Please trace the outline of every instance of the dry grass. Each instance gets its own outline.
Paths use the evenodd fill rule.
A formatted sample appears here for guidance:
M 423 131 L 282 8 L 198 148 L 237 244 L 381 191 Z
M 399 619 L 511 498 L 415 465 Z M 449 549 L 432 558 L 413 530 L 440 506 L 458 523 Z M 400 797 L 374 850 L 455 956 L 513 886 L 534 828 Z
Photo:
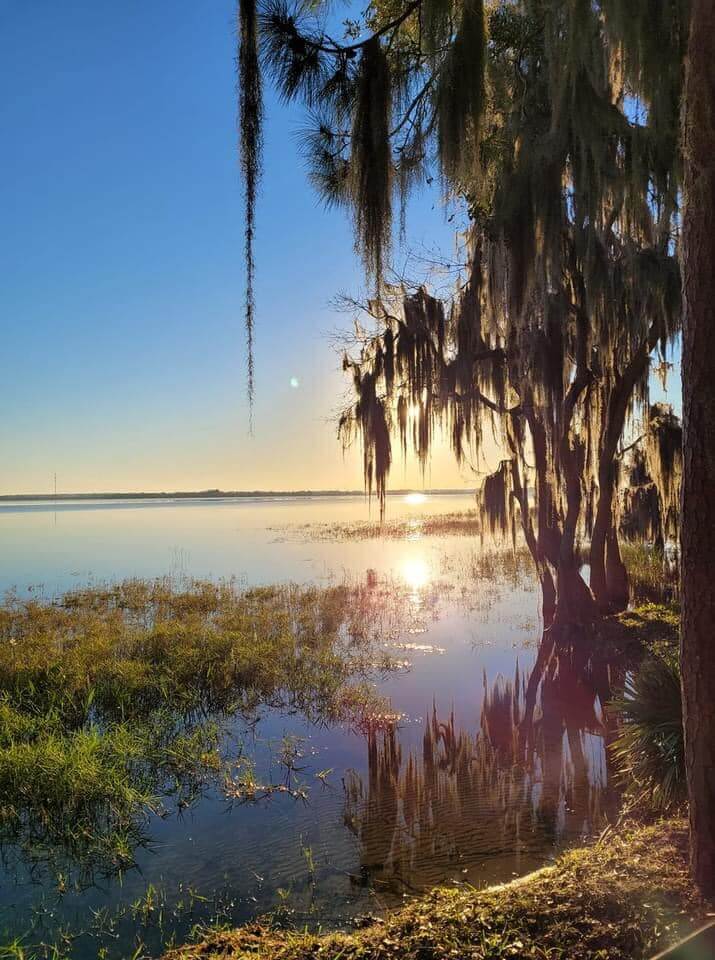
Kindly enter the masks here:
M 337 960 L 435 960 L 452 957 L 479 960 L 507 957 L 525 957 L 546 960 L 639 960 L 670 944 L 702 918 L 705 911 L 689 883 L 686 857 L 687 831 L 684 821 L 666 821 L 648 826 L 630 825 L 604 835 L 596 844 L 564 854 L 555 865 L 512 884 L 480 891 L 470 888 L 440 889 L 356 933 L 314 934 L 280 931 L 264 923 L 234 930 L 203 932 L 201 941 L 167 953 L 164 960 L 196 960 L 261 957 L 265 960 L 311 960 L 321 957 Z
M 677 598 L 678 590 L 678 568 L 667 564 L 663 550 L 640 541 L 625 540 L 621 545 L 621 554 L 629 575 L 632 597 L 637 602 L 651 601 L 656 602 L 671 601 Z

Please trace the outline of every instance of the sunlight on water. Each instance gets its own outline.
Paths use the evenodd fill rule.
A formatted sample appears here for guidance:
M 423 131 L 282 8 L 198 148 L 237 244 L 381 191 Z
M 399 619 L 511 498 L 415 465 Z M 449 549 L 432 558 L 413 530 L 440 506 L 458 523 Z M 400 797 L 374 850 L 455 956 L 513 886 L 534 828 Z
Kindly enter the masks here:
M 366 679 L 386 702 L 355 725 L 315 722 L 307 710 L 259 701 L 248 716 L 230 706 L 209 719 L 221 728 L 219 749 L 231 767 L 191 798 L 190 816 L 171 783 L 167 785 L 162 815 L 136 820 L 143 833 L 128 850 L 138 869 L 95 879 L 97 868 L 64 848 L 40 847 L 35 836 L 28 854 L 0 832 L 0 944 L 32 928 L 34 941 L 48 943 L 87 916 L 98 916 L 72 944 L 72 960 L 96 960 L 100 946 L 108 960 L 122 960 L 136 951 L 137 904 L 159 902 L 167 923 L 141 926 L 148 955 L 160 956 L 168 938 L 186 940 L 194 926 L 219 916 L 229 924 L 249 922 L 262 913 L 285 909 L 293 923 L 339 927 L 439 884 L 503 882 L 549 862 L 560 848 L 600 829 L 617 802 L 610 755 L 605 746 L 612 721 L 600 705 L 611 698 L 610 676 L 622 676 L 625 664 L 556 656 L 538 635 L 538 588 L 527 556 L 482 550 L 474 531 L 473 497 L 414 492 L 388 501 L 389 518 L 400 530 L 393 536 L 355 536 L 354 531 L 379 525 L 363 497 L 221 499 L 214 501 L 0 503 L 0 588 L 50 603 L 66 590 L 131 581 L 159 578 L 159 589 L 185 589 L 193 577 L 228 583 L 233 588 L 269 587 L 262 603 L 295 584 L 314 590 L 316 599 L 354 585 L 355 642 L 376 642 L 381 654 Z M 395 668 L 382 670 L 382 643 Z M 332 624 L 334 606 L 320 606 Z M 349 653 L 363 656 L 350 639 Z
M 403 563 L 401 569 L 401 575 L 406 584 L 414 591 L 418 591 L 428 585 L 431 578 L 430 569 L 424 558 L 420 557 L 409 557 Z

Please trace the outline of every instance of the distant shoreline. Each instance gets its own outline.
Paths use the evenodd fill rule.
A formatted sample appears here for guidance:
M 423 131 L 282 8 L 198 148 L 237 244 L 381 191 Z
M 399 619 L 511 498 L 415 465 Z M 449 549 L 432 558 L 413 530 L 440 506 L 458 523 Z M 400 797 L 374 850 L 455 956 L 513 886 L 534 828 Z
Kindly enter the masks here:
M 86 493 L 0 494 L 0 503 L 21 502 L 86 501 L 111 500 L 202 500 L 247 499 L 298 498 L 363 496 L 367 496 L 364 490 L 309 490 L 287 491 L 258 490 L 250 491 L 224 491 L 214 489 L 201 491 L 151 492 L 104 492 Z M 428 495 L 466 495 L 474 492 L 469 488 L 414 490 L 413 487 L 388 491 L 387 497 L 400 496 L 416 492 Z

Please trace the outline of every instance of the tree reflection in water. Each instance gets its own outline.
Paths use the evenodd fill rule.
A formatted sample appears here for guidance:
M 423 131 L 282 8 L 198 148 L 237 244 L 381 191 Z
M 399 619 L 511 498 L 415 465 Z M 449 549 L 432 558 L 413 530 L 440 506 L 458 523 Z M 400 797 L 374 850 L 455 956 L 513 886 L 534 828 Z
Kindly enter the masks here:
M 617 798 L 607 747 L 613 737 L 612 722 L 603 707 L 622 684 L 624 666 L 578 644 L 556 643 L 548 633 L 543 636 L 532 671 L 524 678 L 517 663 L 513 679 L 498 678 L 490 684 L 484 674 L 484 694 L 479 729 L 473 733 L 456 727 L 454 712 L 441 721 L 435 704 L 426 722 L 421 756 L 411 751 L 405 759 L 395 725 L 367 731 L 368 780 L 351 771 L 345 780 L 345 823 L 358 839 L 360 864 L 354 883 L 371 886 L 388 897 L 424 890 L 449 878 L 481 883 L 504 879 L 542 864 L 558 846 L 592 832 L 615 810 Z

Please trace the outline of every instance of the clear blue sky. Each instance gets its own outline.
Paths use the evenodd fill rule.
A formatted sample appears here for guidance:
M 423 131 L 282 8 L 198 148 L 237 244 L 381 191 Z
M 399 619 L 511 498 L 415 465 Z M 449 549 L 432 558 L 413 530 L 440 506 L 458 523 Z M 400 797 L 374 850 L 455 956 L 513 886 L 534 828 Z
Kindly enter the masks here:
M 269 92 L 265 179 L 259 208 L 256 437 L 248 437 L 244 374 L 242 208 L 235 142 L 234 9 L 231 0 L 0 0 L 0 155 L 2 370 L 0 381 L 1 492 L 48 490 L 55 470 L 62 490 L 361 486 L 357 456 L 344 460 L 328 419 L 343 387 L 337 359 L 324 335 L 347 321 L 328 306 L 336 291 L 359 291 L 362 277 L 354 255 L 350 227 L 343 215 L 322 210 L 306 182 L 294 139 L 302 114 L 280 109 Z M 412 205 L 410 239 L 416 243 L 449 242 L 451 230 L 428 196 Z M 441 484 L 459 481 L 448 457 L 441 457 L 430 478 Z
M 359 292 L 362 282 L 349 224 L 341 213 L 324 211 L 307 184 L 294 141 L 302 113 L 280 108 L 269 91 L 265 178 L 259 206 L 255 437 L 248 437 L 243 326 L 242 205 L 235 144 L 234 7 L 230 0 L 0 0 L 0 158 L 2 366 L 0 380 L 0 493 L 49 491 L 56 470 L 60 491 L 361 486 L 358 456 L 343 457 L 330 418 L 344 386 L 337 359 L 324 334 L 350 322 L 328 306 L 336 291 Z M 408 221 L 408 243 L 450 248 L 452 230 L 434 196 L 423 196 L 412 203 Z M 462 482 L 449 455 L 440 451 L 426 480 L 438 487 Z M 417 485 L 420 473 L 414 468 L 393 474 L 394 484 Z

